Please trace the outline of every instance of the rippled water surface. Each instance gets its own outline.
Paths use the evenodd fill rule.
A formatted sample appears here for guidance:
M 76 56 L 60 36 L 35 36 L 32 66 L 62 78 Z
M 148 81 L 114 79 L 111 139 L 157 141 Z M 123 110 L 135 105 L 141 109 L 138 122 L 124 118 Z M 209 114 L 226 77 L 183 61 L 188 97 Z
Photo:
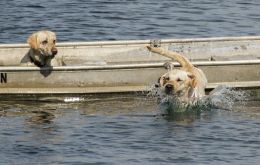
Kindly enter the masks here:
M 105 1 L 99 0 L 39 0 L 35 1 L 27 0 L 0 0 L 0 43 L 23 43 L 32 32 L 42 29 L 49 29 L 56 32 L 59 41 L 82 41 L 105 40 L 134 39 L 174 38 L 201 37 L 256 35 L 260 35 L 260 14 L 259 10 L 260 0 L 160 0 L 109 0 Z
M 237 105 L 230 111 L 213 109 L 210 111 L 199 114 L 177 115 L 173 117 L 166 117 L 156 116 L 158 107 L 155 100 L 138 95 L 134 96 L 118 96 L 98 98 L 87 97 L 83 102 L 73 103 L 38 101 L 23 102 L 19 101 L 12 102 L 7 99 L 0 100 L 0 164 L 26 165 L 45 164 L 110 164 L 163 164 L 235 164 L 260 164 L 260 101 L 251 101 L 244 105 Z M 97 0 L 39 0 L 35 1 L 23 0 L 0 0 L 0 43 L 25 43 L 27 38 L 32 32 L 44 29 L 56 31 L 59 42 L 105 40 L 138 39 L 203 37 L 260 35 L 260 1 L 256 0 L 160 0 L 109 0 L 105 1 Z
M 242 107 L 238 106 L 233 111 L 217 110 L 213 110 L 196 115 L 176 115 L 173 117 L 167 117 L 155 116 L 156 112 L 157 106 L 154 100 L 139 96 L 131 97 L 122 97 L 114 97 L 89 100 L 79 103 L 52 103 L 40 102 L 34 103 L 18 102 L 14 103 L 6 102 L 1 102 L 0 121 L 0 164 L 174 164 L 257 164 L 260 159 L 260 131 L 259 127 L 260 123 L 260 115 L 259 102 L 251 102 L 247 105 Z

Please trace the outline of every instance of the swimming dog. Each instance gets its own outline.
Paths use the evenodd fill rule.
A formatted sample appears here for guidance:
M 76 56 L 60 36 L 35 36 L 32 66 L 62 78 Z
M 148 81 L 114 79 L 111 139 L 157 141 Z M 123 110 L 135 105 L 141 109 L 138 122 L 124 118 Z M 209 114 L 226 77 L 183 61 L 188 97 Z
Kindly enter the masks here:
M 176 52 L 170 51 L 157 47 L 155 47 L 147 46 L 148 50 L 155 53 L 159 54 L 177 61 L 181 65 L 181 69 L 171 69 L 166 73 L 161 76 L 158 81 L 158 86 L 164 94 L 176 96 L 181 102 L 189 103 L 191 101 L 196 100 L 205 96 L 205 88 L 207 83 L 207 79 L 205 75 L 202 70 L 194 66 L 187 58 L 180 54 Z M 167 68 L 171 68 L 173 67 L 169 67 Z

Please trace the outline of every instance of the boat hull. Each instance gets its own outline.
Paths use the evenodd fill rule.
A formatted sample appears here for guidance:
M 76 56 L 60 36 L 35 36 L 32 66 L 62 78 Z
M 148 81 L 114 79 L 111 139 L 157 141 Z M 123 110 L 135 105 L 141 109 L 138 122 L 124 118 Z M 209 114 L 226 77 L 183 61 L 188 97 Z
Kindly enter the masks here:
M 77 43 L 61 43 L 57 45 L 59 51 L 59 55 L 64 61 L 67 66 L 45 68 L 31 67 L 24 67 L 20 66 L 20 62 L 28 50 L 28 46 L 24 44 L 12 44 L 0 45 L 0 94 L 84 94 L 107 93 L 137 92 L 148 91 L 157 81 L 160 76 L 168 70 L 163 69 L 163 64 L 171 59 L 149 52 L 146 48 L 147 45 L 158 46 L 171 50 L 180 52 L 192 61 L 192 63 L 202 69 L 208 78 L 208 82 L 207 89 L 210 90 L 219 85 L 226 85 L 239 88 L 258 89 L 260 86 L 260 37 L 234 37 L 230 38 L 185 39 L 179 40 L 166 40 L 152 41 L 148 40 L 138 41 L 89 42 Z M 180 64 L 175 63 L 176 68 Z

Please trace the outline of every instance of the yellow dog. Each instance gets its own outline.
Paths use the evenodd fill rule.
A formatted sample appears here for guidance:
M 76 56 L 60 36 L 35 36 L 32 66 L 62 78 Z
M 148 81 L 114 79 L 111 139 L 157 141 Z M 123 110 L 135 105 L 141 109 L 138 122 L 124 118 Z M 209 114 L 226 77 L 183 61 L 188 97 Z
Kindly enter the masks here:
M 156 47 L 147 46 L 148 49 L 152 52 L 157 53 L 166 57 L 168 57 L 175 60 L 179 63 L 180 63 L 181 67 L 180 69 L 173 69 L 169 71 L 163 75 L 159 78 L 159 86 L 161 89 L 161 91 L 167 95 L 173 95 L 177 97 L 183 102 L 189 102 L 192 98 L 192 100 L 200 98 L 204 96 L 205 94 L 205 88 L 207 83 L 207 79 L 203 71 L 191 64 L 191 62 L 185 57 L 178 53 L 160 48 Z
M 29 37 L 27 41 L 30 46 L 30 49 L 28 53 L 24 58 L 22 61 L 22 63 L 28 65 L 26 66 L 31 66 L 35 65 L 39 67 L 48 66 L 61 66 L 62 64 L 62 62 L 54 58 L 57 55 L 58 51 L 56 47 L 55 48 L 56 40 L 56 36 L 54 32 L 48 31 L 39 31 L 34 33 L 30 36 Z

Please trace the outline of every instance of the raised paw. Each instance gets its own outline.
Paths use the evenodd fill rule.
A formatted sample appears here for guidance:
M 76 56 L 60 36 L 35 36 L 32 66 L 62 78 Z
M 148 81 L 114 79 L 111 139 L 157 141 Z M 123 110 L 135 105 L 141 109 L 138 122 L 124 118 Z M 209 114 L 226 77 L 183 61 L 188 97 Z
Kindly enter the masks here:
M 169 71 L 173 70 L 174 66 L 175 65 L 171 62 L 167 62 L 163 64 L 164 68 L 168 70 Z

